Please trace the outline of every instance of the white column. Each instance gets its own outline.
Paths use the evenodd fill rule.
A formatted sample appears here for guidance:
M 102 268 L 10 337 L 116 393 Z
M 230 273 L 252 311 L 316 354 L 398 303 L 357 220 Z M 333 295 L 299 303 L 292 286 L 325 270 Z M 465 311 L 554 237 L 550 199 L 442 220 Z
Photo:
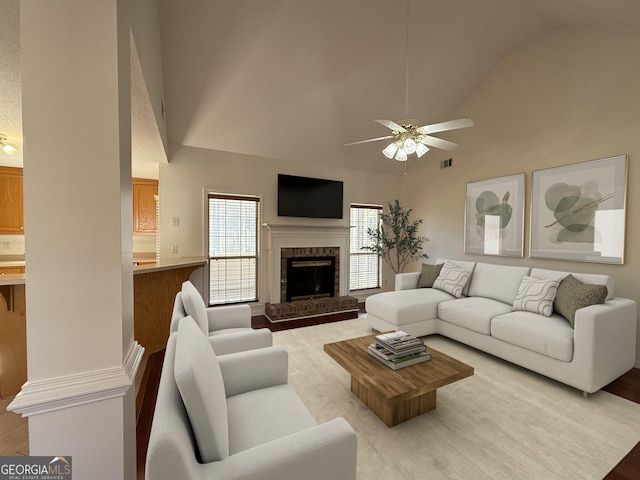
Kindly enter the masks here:
M 143 350 L 133 339 L 132 216 L 131 197 L 130 59 L 128 2 L 124 0 L 29 0 L 20 4 L 24 147 L 24 168 L 28 381 L 9 408 L 29 417 L 30 455 L 72 456 L 74 478 L 109 479 L 135 479 L 135 392 L 132 384 Z

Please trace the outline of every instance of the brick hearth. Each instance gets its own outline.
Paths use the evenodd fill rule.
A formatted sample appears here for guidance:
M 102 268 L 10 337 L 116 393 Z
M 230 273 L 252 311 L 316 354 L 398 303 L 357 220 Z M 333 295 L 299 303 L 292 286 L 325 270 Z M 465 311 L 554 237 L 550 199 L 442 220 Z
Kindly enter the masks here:
M 343 296 L 341 297 L 335 297 L 293 301 L 275 304 L 265 303 L 265 316 L 272 322 L 283 321 L 325 315 L 331 313 L 337 313 L 346 312 L 353 313 L 353 316 L 348 318 L 357 318 L 359 308 L 357 298 L 349 296 Z

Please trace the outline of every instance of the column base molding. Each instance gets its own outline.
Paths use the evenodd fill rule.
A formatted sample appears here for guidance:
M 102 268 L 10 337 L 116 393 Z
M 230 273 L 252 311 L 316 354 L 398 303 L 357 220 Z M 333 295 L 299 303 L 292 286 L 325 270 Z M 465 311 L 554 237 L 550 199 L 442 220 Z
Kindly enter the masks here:
M 32 382 L 28 381 L 23 385 L 21 391 L 8 406 L 7 410 L 24 416 L 28 416 L 40 414 L 125 395 L 132 386 L 145 349 L 137 341 L 133 341 L 121 367 L 86 372 L 67 376 L 40 380 Z

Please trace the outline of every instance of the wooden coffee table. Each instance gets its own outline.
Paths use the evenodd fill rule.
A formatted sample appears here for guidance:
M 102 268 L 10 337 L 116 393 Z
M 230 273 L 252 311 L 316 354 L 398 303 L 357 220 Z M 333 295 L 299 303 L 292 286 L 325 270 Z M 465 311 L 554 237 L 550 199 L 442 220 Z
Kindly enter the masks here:
M 436 393 L 438 388 L 473 375 L 474 368 L 430 347 L 426 348 L 432 355 L 432 360 L 397 370 L 393 370 L 371 356 L 367 351 L 368 346 L 375 342 L 376 334 L 323 345 L 324 351 L 330 356 L 351 375 L 351 391 L 389 427 L 391 427 L 436 408 Z

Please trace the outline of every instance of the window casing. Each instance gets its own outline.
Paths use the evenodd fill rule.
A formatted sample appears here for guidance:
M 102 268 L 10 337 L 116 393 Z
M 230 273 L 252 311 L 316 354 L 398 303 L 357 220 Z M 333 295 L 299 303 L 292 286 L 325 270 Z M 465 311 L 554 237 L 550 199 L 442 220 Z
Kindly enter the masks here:
M 259 197 L 243 195 L 208 193 L 208 246 L 209 270 L 209 305 L 215 305 L 258 301 L 258 269 L 260 201 Z
M 350 226 L 351 224 L 350 241 L 349 285 L 351 291 L 378 288 L 382 286 L 382 265 L 381 258 L 376 253 L 362 249 L 362 247 L 371 244 L 368 233 L 368 228 L 377 229 L 380 224 L 380 215 L 382 211 L 382 206 L 372 205 L 364 205 L 352 204 L 350 210 Z

